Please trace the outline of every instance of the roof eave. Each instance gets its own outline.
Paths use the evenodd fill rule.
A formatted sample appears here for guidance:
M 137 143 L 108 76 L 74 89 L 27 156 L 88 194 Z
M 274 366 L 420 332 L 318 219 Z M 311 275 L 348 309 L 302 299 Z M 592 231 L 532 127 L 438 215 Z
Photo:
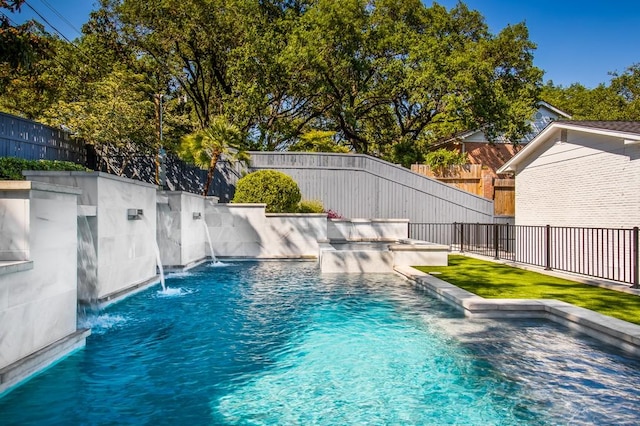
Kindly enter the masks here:
M 518 164 L 522 162 L 528 155 L 544 142 L 547 136 L 557 129 L 563 129 L 612 137 L 622 139 L 625 145 L 640 144 L 640 135 L 631 133 L 584 126 L 559 121 L 555 121 L 551 123 L 533 139 L 518 153 L 498 169 L 496 173 L 516 172 Z

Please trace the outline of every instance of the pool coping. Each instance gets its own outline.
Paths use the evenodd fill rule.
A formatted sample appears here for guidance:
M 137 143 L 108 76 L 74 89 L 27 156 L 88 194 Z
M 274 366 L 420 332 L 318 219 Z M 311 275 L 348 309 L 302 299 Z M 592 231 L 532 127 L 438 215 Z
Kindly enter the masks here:
M 8 365 L 0 370 L 0 399 L 18 387 L 23 383 L 30 380 L 85 346 L 87 337 L 91 334 L 91 330 L 87 329 L 78 329 L 69 334 L 25 357 Z
M 410 266 L 396 266 L 394 270 L 439 299 L 455 307 L 463 312 L 465 316 L 476 318 L 544 318 L 563 325 L 569 328 L 583 333 L 620 349 L 636 357 L 640 357 L 640 326 L 564 302 L 553 299 L 486 299 L 427 273 L 418 270 Z

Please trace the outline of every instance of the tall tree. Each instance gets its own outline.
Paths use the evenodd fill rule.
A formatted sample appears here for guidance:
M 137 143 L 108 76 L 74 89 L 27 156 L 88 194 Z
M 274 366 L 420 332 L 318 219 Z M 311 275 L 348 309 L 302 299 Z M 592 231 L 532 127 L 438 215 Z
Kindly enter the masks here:
M 356 151 L 380 156 L 395 161 L 409 162 L 410 157 L 420 155 L 426 144 L 464 129 L 482 127 L 489 136 L 504 133 L 516 141 L 527 131 L 527 121 L 534 111 L 541 74 L 532 64 L 534 44 L 529 41 L 526 27 L 522 24 L 507 27 L 496 36 L 490 35 L 480 13 L 468 10 L 461 2 L 450 11 L 436 4 L 428 8 L 418 0 L 349 0 L 338 3 L 328 0 L 317 0 L 299 20 L 286 51 L 297 84 L 295 94 L 299 97 L 313 103 L 318 119 L 327 130 L 335 130 Z
M 35 118 L 42 110 L 42 105 L 48 102 L 50 93 L 51 83 L 43 74 L 47 73 L 44 64 L 50 61 L 54 50 L 52 45 L 56 40 L 52 38 L 44 31 L 44 27 L 32 19 L 20 25 L 14 25 L 6 14 L 2 13 L 1 9 L 5 9 L 11 12 L 19 12 L 24 0 L 0 0 L 0 106 L 0 110 L 19 114 L 27 118 Z
M 116 68 L 103 78 L 97 81 L 89 83 L 80 97 L 72 102 L 57 102 L 49 113 L 48 121 L 53 124 L 63 124 L 79 138 L 94 146 L 100 162 L 108 171 L 121 176 L 126 167 L 136 155 L 154 153 L 157 148 L 157 140 L 153 100 L 148 95 L 149 90 L 146 84 L 144 76 L 123 68 Z
M 230 55 L 242 42 L 244 35 L 238 21 L 242 21 L 245 11 L 243 2 L 231 0 L 217 1 L 183 0 L 156 1 L 124 0 L 118 10 L 130 41 L 141 54 L 150 56 L 157 67 L 165 69 L 183 89 L 194 106 L 194 110 L 201 128 L 209 127 L 211 117 L 225 113 L 224 100 L 233 94 L 233 76 L 229 74 Z
M 556 85 L 551 81 L 547 82 L 543 88 L 541 97 L 546 101 L 571 114 L 574 119 L 593 120 L 640 120 L 640 63 L 629 66 L 623 73 L 612 72 L 609 84 L 602 83 L 591 90 L 579 83 L 574 83 L 567 87 Z

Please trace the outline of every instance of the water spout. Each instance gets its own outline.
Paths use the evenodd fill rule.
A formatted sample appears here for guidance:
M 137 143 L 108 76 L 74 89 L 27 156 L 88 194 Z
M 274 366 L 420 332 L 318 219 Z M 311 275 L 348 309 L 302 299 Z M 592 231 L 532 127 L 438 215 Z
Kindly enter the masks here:
M 85 303 L 93 303 L 97 298 L 98 294 L 97 269 L 98 265 L 97 256 L 94 239 L 89 222 L 89 218 L 85 216 L 77 216 L 77 269 L 78 291 L 78 299 Z M 95 216 L 93 220 L 95 224 Z
M 161 284 L 163 293 L 166 292 L 165 278 L 164 271 L 161 259 L 159 247 L 156 239 L 154 239 L 154 245 L 156 257 L 157 265 L 159 271 Z
M 160 277 L 161 284 L 163 293 L 167 291 L 165 283 L 165 277 L 164 270 L 161 259 L 160 251 L 156 235 L 154 235 L 152 239 L 156 258 L 156 262 Z M 151 225 L 149 221 L 146 216 L 141 216 L 140 219 L 142 219 L 145 224 Z
M 212 260 L 214 264 L 218 263 L 218 261 L 214 253 L 214 252 L 210 235 L 209 230 L 207 224 L 205 220 L 203 220 L 202 223 L 205 231 L 205 235 L 206 235 L 209 247 Z

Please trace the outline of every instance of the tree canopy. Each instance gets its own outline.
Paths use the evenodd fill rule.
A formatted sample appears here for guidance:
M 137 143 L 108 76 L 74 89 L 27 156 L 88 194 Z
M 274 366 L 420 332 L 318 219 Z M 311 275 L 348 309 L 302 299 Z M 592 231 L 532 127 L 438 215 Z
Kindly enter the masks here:
M 592 89 L 586 87 L 579 83 L 575 83 L 567 87 L 555 86 L 551 80 L 545 84 L 542 91 L 542 97 L 555 106 L 571 114 L 573 119 L 596 120 L 640 120 L 640 63 L 629 66 L 623 73 L 612 72 L 610 81 L 608 85 L 603 83 Z
M 164 94 L 164 147 L 176 150 L 182 137 L 211 127 L 214 118 L 224 120 L 241 131 L 244 148 L 261 150 L 345 148 L 406 165 L 422 160 L 429 144 L 465 129 L 482 128 L 490 137 L 502 134 L 515 141 L 528 132 L 527 124 L 538 100 L 542 71 L 533 66 L 534 46 L 523 23 L 508 26 L 497 34 L 490 33 L 482 15 L 460 2 L 450 10 L 434 2 L 430 7 L 419 0 L 212 0 L 102 0 L 83 28 L 83 36 L 71 43 L 44 34 L 56 55 L 31 59 L 35 73 L 18 75 L 6 82 L 7 90 L 0 97 L 0 109 L 66 127 L 96 146 L 122 149 L 126 147 L 146 149 L 159 146 L 159 106 L 153 102 L 159 94 Z

